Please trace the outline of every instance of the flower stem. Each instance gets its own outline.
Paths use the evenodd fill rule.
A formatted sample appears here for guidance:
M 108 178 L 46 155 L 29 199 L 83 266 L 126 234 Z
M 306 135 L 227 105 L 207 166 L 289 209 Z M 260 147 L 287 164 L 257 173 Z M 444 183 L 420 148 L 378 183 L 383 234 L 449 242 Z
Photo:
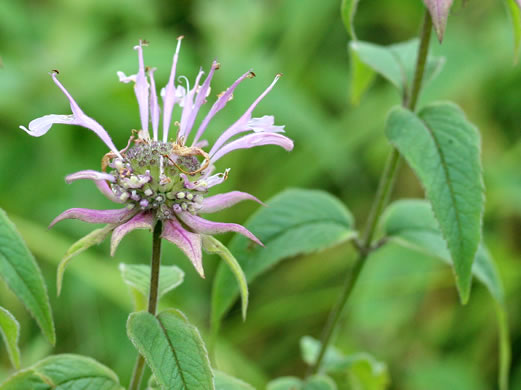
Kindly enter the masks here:
M 157 307 L 158 299 L 159 275 L 160 267 L 162 222 L 158 221 L 154 227 L 153 238 L 153 244 L 151 264 L 151 270 L 148 307 L 147 311 L 151 314 L 155 316 Z M 142 355 L 138 355 L 133 371 L 130 383 L 128 390 L 138 390 L 140 386 L 145 364 L 145 361 Z
M 394 186 L 394 181 L 400 162 L 400 156 L 397 150 L 393 148 L 387 162 L 381 177 L 378 190 L 366 224 L 362 240 L 359 246 L 359 254 L 345 281 L 342 292 L 336 304 L 330 314 L 321 339 L 321 348 L 314 364 L 309 372 L 314 373 L 318 372 L 322 363 L 327 349 L 331 341 L 332 336 L 337 326 L 343 310 L 360 275 L 364 265 L 373 248 L 373 240 L 379 220 Z M 422 84 L 429 47 L 432 29 L 432 22 L 429 12 L 425 11 L 424 23 L 421 33 L 421 41 L 418 51 L 418 55 L 414 78 L 410 96 L 403 101 L 403 106 L 413 111 L 415 110 Z

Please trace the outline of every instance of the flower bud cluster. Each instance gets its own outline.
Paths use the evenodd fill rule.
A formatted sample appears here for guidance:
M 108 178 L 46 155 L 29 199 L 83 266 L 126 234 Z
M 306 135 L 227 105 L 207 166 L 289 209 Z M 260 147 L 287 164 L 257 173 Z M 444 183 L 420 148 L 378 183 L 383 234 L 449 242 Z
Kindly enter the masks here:
M 155 211 L 158 219 L 169 219 L 173 217 L 174 210 L 195 213 L 200 209 L 203 201 L 203 194 L 207 190 L 202 186 L 186 185 L 186 175 L 181 176 L 182 171 L 187 172 L 194 172 L 198 170 L 201 164 L 195 156 L 179 156 L 175 154 L 171 143 L 154 141 L 149 143 L 143 142 L 138 143 L 122 154 L 123 158 L 113 158 L 109 165 L 112 169 L 111 174 L 117 179 L 111 185 L 114 195 L 131 209 L 136 208 L 143 210 Z M 202 175 L 199 173 L 188 177 L 195 181 Z

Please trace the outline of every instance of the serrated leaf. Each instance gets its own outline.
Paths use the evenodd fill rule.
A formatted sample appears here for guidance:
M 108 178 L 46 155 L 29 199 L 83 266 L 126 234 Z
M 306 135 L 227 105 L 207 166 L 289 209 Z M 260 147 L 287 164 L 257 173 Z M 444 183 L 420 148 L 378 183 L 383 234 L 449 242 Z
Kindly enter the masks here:
M 367 42 L 359 41 L 352 41 L 349 46 L 351 53 L 356 53 L 358 60 L 371 68 L 390 82 L 398 89 L 403 99 L 405 99 L 410 90 L 413 81 L 416 64 L 419 42 L 418 38 L 409 41 L 388 46 L 382 46 Z M 427 60 L 422 85 L 426 85 L 430 81 L 440 72 L 445 62 L 444 58 L 429 56 Z M 370 78 L 365 69 L 356 73 L 352 70 L 352 77 L 357 76 L 357 74 L 366 74 L 365 79 Z M 364 82 L 353 78 L 352 83 L 368 84 L 368 81 Z M 359 94 L 365 90 L 360 88 Z
M 323 191 L 291 189 L 284 191 L 267 202 L 268 207 L 261 209 L 249 219 L 245 226 L 263 242 L 266 247 L 251 246 L 249 240 L 241 236 L 236 236 L 230 241 L 229 249 L 234 255 L 244 272 L 249 283 L 282 260 L 288 257 L 311 253 L 329 248 L 356 237 L 353 218 L 350 212 L 335 198 Z M 215 278 L 212 295 L 212 320 L 215 325 L 230 307 L 238 296 L 238 289 L 232 273 L 225 265 L 221 263 Z
M 369 390 L 383 390 L 387 388 L 390 383 L 390 379 L 387 367 L 385 363 L 377 361 L 374 357 L 367 353 L 357 353 L 346 355 L 333 346 L 329 346 L 326 351 L 321 367 L 322 371 L 328 373 L 337 373 L 346 372 L 349 374 L 351 385 L 353 389 Z M 322 342 L 308 336 L 302 338 L 300 343 L 303 360 L 309 365 L 314 365 L 318 356 Z
M 77 241 L 68 249 L 63 258 L 58 266 L 57 271 L 57 295 L 60 295 L 62 287 L 63 278 L 66 268 L 73 257 L 78 255 L 92 246 L 100 244 L 110 233 L 114 229 L 116 225 L 106 225 L 105 227 L 95 230 L 83 237 Z
M 301 390 L 304 383 L 302 380 L 296 377 L 281 377 L 273 380 L 268 383 L 266 390 Z
M 16 369 L 20 369 L 20 351 L 18 345 L 19 336 L 20 332 L 20 326 L 18 322 L 15 318 L 9 311 L 2 307 L 0 307 L 0 333 L 4 341 L 8 354 L 10 360 L 12 364 Z
M 393 241 L 404 246 L 421 251 L 452 265 L 452 259 L 446 243 L 442 236 L 439 225 L 434 216 L 431 206 L 428 201 L 417 199 L 410 199 L 396 201 L 388 207 L 381 219 L 383 234 Z M 499 303 L 503 303 L 503 287 L 494 263 L 486 247 L 481 242 L 472 267 L 472 273 L 487 287 L 491 294 Z
M 424 0 L 424 2 L 429 11 L 431 15 L 432 22 L 436 33 L 440 42 L 442 42 L 445 31 L 449 14 L 450 9 L 453 3 L 453 0 Z
M 147 299 L 150 287 L 150 266 L 142 264 L 130 265 L 131 264 L 120 263 L 119 268 L 123 280 L 132 290 L 130 292 L 138 294 L 143 298 Z M 158 293 L 158 299 L 161 299 L 164 295 L 180 285 L 181 285 L 184 279 L 184 273 L 178 266 L 160 266 Z M 133 297 L 136 299 L 139 297 Z
M 215 380 L 215 386 L 216 390 L 255 390 L 254 387 L 243 381 L 218 370 L 214 370 Z
M 22 302 L 35 319 L 44 334 L 51 344 L 55 345 L 55 332 L 51 309 L 45 284 L 39 268 L 33 256 L 13 224 L 8 218 L 4 211 L 0 208 L 0 276 L 14 293 Z
M 456 282 L 462 303 L 466 303 L 469 299 L 473 263 L 481 238 L 481 227 L 484 203 L 480 155 L 480 139 L 478 131 L 467 119 L 459 107 L 450 103 L 436 103 L 423 108 L 417 115 L 405 108 L 397 108 L 392 111 L 387 121 L 386 132 L 388 138 L 406 160 L 418 177 L 424 188 L 449 249 L 454 265 Z
M 351 39 L 356 40 L 356 34 L 354 26 L 354 17 L 355 17 L 359 0 L 342 0 L 341 7 L 341 14 L 344 25 Z
M 0 390 L 70 390 L 123 390 L 119 383 L 119 379 L 114 372 L 93 359 L 77 355 L 67 354 L 48 357 L 44 359 L 27 369 L 21 370 L 13 375 L 0 385 Z
M 513 29 L 514 41 L 514 54 L 515 62 L 519 61 L 519 56 L 521 52 L 521 0 L 513 0 L 506 0 L 512 24 Z
M 132 313 L 129 317 L 127 324 L 127 333 L 130 339 L 139 352 L 145 359 L 162 389 L 175 390 L 215 390 L 213 376 L 207 352 L 201 337 L 196 327 L 190 324 L 184 314 L 177 310 L 171 309 L 161 313 L 156 317 L 149 313 L 145 312 Z
M 240 265 L 230 251 L 219 241 L 212 236 L 206 235 L 201 235 L 203 248 L 209 253 L 219 255 L 225 262 L 237 280 L 240 292 L 242 304 L 242 314 L 243 320 L 245 320 L 248 306 L 248 287 L 245 275 Z

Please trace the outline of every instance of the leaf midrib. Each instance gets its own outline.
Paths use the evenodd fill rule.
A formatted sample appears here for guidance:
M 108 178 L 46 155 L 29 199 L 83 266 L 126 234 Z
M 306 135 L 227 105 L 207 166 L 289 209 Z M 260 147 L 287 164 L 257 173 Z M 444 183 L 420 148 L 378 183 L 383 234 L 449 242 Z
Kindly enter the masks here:
M 184 388 L 188 390 L 189 389 L 185 378 L 184 377 L 183 371 L 176 351 L 169 337 L 166 329 L 161 320 L 157 317 L 156 318 L 166 338 L 168 344 L 173 354 L 174 359 L 178 368 L 180 378 Z
M 459 215 L 456 198 L 450 174 L 444 154 L 440 144 L 433 131 L 429 126 L 427 122 L 422 118 L 418 116 L 420 120 L 424 125 L 429 134 L 433 140 L 436 149 L 438 153 L 443 171 L 446 177 L 446 180 L 449 191 L 450 196 L 454 210 L 456 210 L 455 214 L 455 218 L 458 232 L 460 238 L 457 242 L 457 246 L 463 251 L 463 239 L 462 241 L 463 234 L 462 223 Z M 433 206 L 433 210 L 436 214 L 436 210 Z M 450 240 L 447 240 L 449 245 L 450 247 Z M 442 235 L 444 235 L 443 231 L 441 228 Z

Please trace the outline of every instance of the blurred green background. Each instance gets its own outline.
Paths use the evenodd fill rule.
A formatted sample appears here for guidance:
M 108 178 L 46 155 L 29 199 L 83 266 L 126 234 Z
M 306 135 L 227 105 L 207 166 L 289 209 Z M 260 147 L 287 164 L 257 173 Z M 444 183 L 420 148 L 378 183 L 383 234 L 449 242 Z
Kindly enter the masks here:
M 129 296 L 116 268 L 119 262 L 148 263 L 152 236 L 139 231 L 123 242 L 114 259 L 110 259 L 106 243 L 79 256 L 66 273 L 62 297 L 56 298 L 55 268 L 70 244 L 94 228 L 77 221 L 66 221 L 49 231 L 46 226 L 57 214 L 69 207 L 111 208 L 111 204 L 88 181 L 65 185 L 63 176 L 81 169 L 97 169 L 107 148 L 92 132 L 59 125 L 43 138 L 31 138 L 17 127 L 48 113 L 69 114 L 69 106 L 46 72 L 59 68 L 60 78 L 86 112 L 103 124 L 119 147 L 125 146 L 130 130 L 139 126 L 138 109 L 131 86 L 118 83 L 115 71 L 136 72 L 136 52 L 131 48 L 142 38 L 151 42 L 145 51 L 145 64 L 157 67 L 156 83 L 166 84 L 177 35 L 185 35 L 178 70 L 193 80 L 201 64 L 207 71 L 213 58 L 223 65 L 213 80 L 212 97 L 226 88 L 243 72 L 253 67 L 257 77 L 242 84 L 233 100 L 217 117 L 208 131 L 209 143 L 244 111 L 279 71 L 285 74 L 276 87 L 255 111 L 256 117 L 271 113 L 295 141 L 295 150 L 289 154 L 278 148 L 266 147 L 236 152 L 219 161 L 220 168 L 232 167 L 230 178 L 218 191 L 240 189 L 266 200 L 287 187 L 319 188 L 333 193 L 348 205 L 361 225 L 368 211 L 389 148 L 383 133 L 386 112 L 401 99 L 384 81 L 378 79 L 358 107 L 348 105 L 349 73 L 347 38 L 339 13 L 340 0 L 1 0 L 0 7 L 0 205 L 16 223 L 45 273 L 57 326 L 58 344 L 51 350 L 24 309 L 5 287 L 0 284 L 0 305 L 7 307 L 22 323 L 21 347 L 24 367 L 50 353 L 72 352 L 91 356 L 115 369 L 126 386 L 136 354 L 125 333 L 125 321 L 131 308 Z M 449 268 L 420 254 L 387 247 L 372 256 L 346 312 L 336 343 L 346 352 L 366 351 L 389 364 L 393 389 L 416 390 L 486 390 L 495 388 L 497 369 L 497 335 L 493 302 L 483 287 L 475 283 L 469 305 L 460 306 Z M 513 42 L 509 19 L 500 1 L 469 1 L 467 6 L 454 8 L 443 45 L 433 42 L 434 53 L 448 57 L 443 73 L 426 89 L 421 101 L 450 98 L 462 106 L 482 133 L 486 193 L 485 240 L 496 260 L 505 285 L 513 345 L 512 389 L 521 389 L 521 68 L 513 65 Z M 237 306 L 225 320 L 218 357 L 221 368 L 262 388 L 268 379 L 282 375 L 303 375 L 305 368 L 299 359 L 298 339 L 304 335 L 318 336 L 355 253 L 347 245 L 312 256 L 289 259 L 251 285 L 251 308 L 244 324 Z M 385 44 L 409 39 L 417 34 L 423 10 L 421 0 L 361 1 L 356 23 L 360 39 Z M 167 297 L 165 304 L 179 306 L 205 333 L 208 323 L 211 282 L 218 258 L 205 257 L 206 280 L 200 279 L 189 263 L 173 245 L 165 244 L 164 262 L 181 266 L 186 272 L 186 282 Z M 422 197 L 422 191 L 411 171 L 402 166 L 393 197 Z M 244 222 L 257 206 L 243 204 L 214 216 L 217 220 Z M 0 380 L 11 372 L 4 345 L 0 343 Z

